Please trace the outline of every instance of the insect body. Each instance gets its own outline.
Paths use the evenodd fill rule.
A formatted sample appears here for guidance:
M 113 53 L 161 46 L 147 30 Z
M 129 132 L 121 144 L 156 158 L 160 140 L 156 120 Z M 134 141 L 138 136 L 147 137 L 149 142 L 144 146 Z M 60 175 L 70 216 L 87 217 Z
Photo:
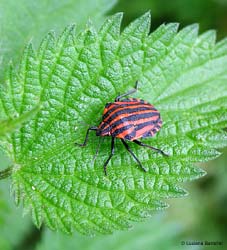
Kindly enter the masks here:
M 127 150 L 137 162 L 142 169 L 142 170 L 146 172 L 139 160 L 131 150 L 129 146 L 125 141 L 131 141 L 141 146 L 147 147 L 166 156 L 168 155 L 161 150 L 153 147 L 149 145 L 145 144 L 138 140 L 140 138 L 152 137 L 159 131 L 162 125 L 162 121 L 158 110 L 154 108 L 154 106 L 143 100 L 134 98 L 122 99 L 122 97 L 126 96 L 133 93 L 137 90 L 138 83 L 136 82 L 135 89 L 128 92 L 115 98 L 115 101 L 112 103 L 107 103 L 104 110 L 102 120 L 98 127 L 94 126 L 89 127 L 87 131 L 85 139 L 83 144 L 76 144 L 80 146 L 86 146 L 88 138 L 89 131 L 95 130 L 97 136 L 112 136 L 111 149 L 111 153 L 108 158 L 104 164 L 104 171 L 107 176 L 107 166 L 110 160 L 114 153 L 114 147 L 115 139 L 118 138 L 120 139 Z
M 120 101 L 116 101 L 113 103 L 107 103 L 103 113 L 103 119 L 98 128 L 96 134 L 99 136 L 110 136 L 126 140 L 133 141 L 140 138 L 150 137 L 160 130 L 162 123 L 159 112 L 152 105 L 147 102 L 140 99 L 131 98 L 127 99 L 124 99 Z

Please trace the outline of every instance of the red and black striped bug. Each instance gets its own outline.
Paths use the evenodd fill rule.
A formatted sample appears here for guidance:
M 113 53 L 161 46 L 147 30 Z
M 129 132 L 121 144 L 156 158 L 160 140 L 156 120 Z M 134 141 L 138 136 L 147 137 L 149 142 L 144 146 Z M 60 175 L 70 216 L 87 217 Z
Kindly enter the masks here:
M 153 150 L 165 156 L 169 156 L 165 153 L 159 149 L 143 143 L 136 139 L 142 138 L 151 137 L 155 135 L 160 129 L 162 125 L 162 122 L 159 111 L 152 105 L 145 101 L 140 99 L 133 98 L 121 99 L 137 91 L 138 87 L 138 81 L 137 81 L 134 89 L 131 90 L 126 93 L 116 97 L 114 103 L 107 103 L 104 109 L 102 120 L 98 127 L 94 126 L 89 127 L 86 134 L 84 142 L 81 144 L 75 143 L 81 147 L 86 146 L 88 139 L 89 131 L 93 130 L 96 131 L 96 136 L 112 136 L 111 147 L 111 152 L 108 158 L 104 164 L 104 172 L 107 176 L 107 166 L 110 160 L 114 153 L 114 146 L 116 138 L 120 138 L 123 144 L 127 150 L 132 156 L 139 165 L 144 172 L 147 172 L 139 160 L 132 151 L 126 141 L 131 141 L 141 146 L 143 146 Z

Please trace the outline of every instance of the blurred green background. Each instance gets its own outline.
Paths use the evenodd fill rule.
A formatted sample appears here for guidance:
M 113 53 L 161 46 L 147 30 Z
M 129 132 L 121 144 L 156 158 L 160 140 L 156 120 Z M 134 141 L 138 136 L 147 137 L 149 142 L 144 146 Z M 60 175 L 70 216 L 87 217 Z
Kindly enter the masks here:
M 201 31 L 205 31 L 208 29 L 215 29 L 219 32 L 217 34 L 219 39 L 227 35 L 227 0 L 164 0 L 133 0 L 129 1 L 125 0 L 119 0 L 115 6 L 111 13 L 122 11 L 125 13 L 124 20 L 124 25 L 125 25 L 134 19 L 148 10 L 151 10 L 152 22 L 152 30 L 159 26 L 159 25 L 163 23 L 174 22 L 179 22 L 182 27 L 194 23 L 199 23 Z
M 209 173 L 199 180 L 183 185 L 190 192 L 189 196 L 181 199 L 173 199 L 166 202 L 170 203 L 170 208 L 164 211 L 158 212 L 149 220 L 145 222 L 134 224 L 134 226 L 129 232 L 118 232 L 113 235 L 90 238 L 81 236 L 76 233 L 72 236 L 66 236 L 59 233 L 52 232 L 45 228 L 38 230 L 32 225 L 30 216 L 22 217 L 22 208 L 16 208 L 12 201 L 14 197 L 10 196 L 10 180 L 0 180 L 0 250 L 26 250 L 30 249 L 47 250 L 76 249 L 111 249 L 115 250 L 148 249 L 160 250 L 165 249 L 227 249 L 227 179 L 227 150 L 222 150 L 222 156 L 215 160 L 201 166 Z M 192 23 L 200 23 L 200 33 L 210 29 L 217 29 L 217 40 L 227 36 L 227 0 L 134 0 L 130 1 L 124 0 L 119 0 L 107 15 L 117 12 L 124 12 L 123 26 L 150 9 L 152 17 L 152 31 L 162 23 L 175 22 L 179 22 L 182 27 Z M 222 246 L 199 246 L 201 245 L 187 246 L 181 244 L 187 241 L 193 242 L 198 241 L 217 241 L 222 242 Z M 0 169 L 4 169 L 9 163 L 7 158 L 0 151 Z M 72 16 L 71 22 L 75 21 Z

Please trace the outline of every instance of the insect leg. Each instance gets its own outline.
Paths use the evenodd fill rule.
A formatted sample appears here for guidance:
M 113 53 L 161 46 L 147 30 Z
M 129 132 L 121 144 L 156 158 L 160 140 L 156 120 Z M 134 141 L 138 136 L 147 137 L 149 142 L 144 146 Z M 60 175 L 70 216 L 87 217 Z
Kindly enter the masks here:
M 146 172 L 147 172 L 145 168 L 144 168 L 139 160 L 132 151 L 131 149 L 126 142 L 122 139 L 121 140 L 123 144 L 127 150 L 132 156 L 136 161 L 145 173 Z
M 99 143 L 97 149 L 96 147 L 96 152 L 93 158 L 92 163 L 94 165 L 96 159 L 101 145 L 102 140 L 103 142 L 103 137 L 99 137 Z
M 104 172 L 107 177 L 107 166 L 110 160 L 114 153 L 114 147 L 115 139 L 116 138 L 112 137 L 111 146 L 111 152 L 108 158 L 104 164 Z
M 74 144 L 82 147 L 86 146 L 88 139 L 89 132 L 92 130 L 95 130 L 96 132 L 97 128 L 98 127 L 92 126 L 90 127 L 89 127 L 86 133 L 85 139 L 83 143 L 82 144 L 76 143 Z
M 143 143 L 137 140 L 133 140 L 133 142 L 141 146 L 149 148 L 159 153 L 160 153 L 165 156 L 170 156 L 161 150 L 157 148 L 151 146 Z
M 129 91 L 128 92 L 118 96 L 115 98 L 115 102 L 119 101 L 122 97 L 129 95 L 136 92 L 138 89 L 138 81 L 136 81 L 135 86 L 135 88 Z

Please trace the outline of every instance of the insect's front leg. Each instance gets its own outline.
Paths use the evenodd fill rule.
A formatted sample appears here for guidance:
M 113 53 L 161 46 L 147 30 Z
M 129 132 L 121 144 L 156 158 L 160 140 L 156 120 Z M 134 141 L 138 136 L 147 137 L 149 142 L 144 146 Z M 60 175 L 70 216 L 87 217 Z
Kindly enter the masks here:
M 78 143 L 75 142 L 75 145 L 77 145 L 81 147 L 87 146 L 86 145 L 88 140 L 89 132 L 92 130 L 96 131 L 97 129 L 97 127 L 96 126 L 93 126 L 89 127 L 86 133 L 86 135 L 83 143 L 82 144 Z

